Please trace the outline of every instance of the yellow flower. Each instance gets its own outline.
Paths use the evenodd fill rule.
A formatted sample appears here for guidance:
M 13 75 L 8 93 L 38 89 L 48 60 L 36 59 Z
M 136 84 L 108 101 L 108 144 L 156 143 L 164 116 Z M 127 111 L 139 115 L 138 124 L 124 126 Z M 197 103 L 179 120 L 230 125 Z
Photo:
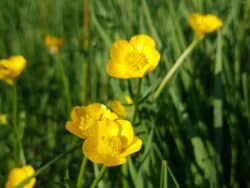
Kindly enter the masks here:
M 204 37 L 205 34 L 210 33 L 211 33 L 217 30 L 224 25 L 223 24 L 223 23 L 217 16 L 210 14 L 205 15 L 197 13 L 192 13 L 189 17 L 189 23 L 192 28 L 200 38 Z
M 113 100 L 115 101 L 112 101 L 111 106 L 112 111 L 116 113 L 118 116 L 126 118 L 127 116 L 127 112 L 125 108 L 121 102 L 117 100 Z
M 129 121 L 125 120 L 110 120 L 106 119 L 106 120 L 99 121 L 98 125 L 96 126 L 94 134 L 87 138 L 83 145 L 83 152 L 86 157 L 93 162 L 102 164 L 106 166 L 114 166 L 124 164 L 126 161 L 126 157 L 140 150 L 142 145 L 142 140 L 134 135 L 133 127 Z
M 8 118 L 6 114 L 0 114 L 0 124 L 6 125 L 8 122 Z
M 15 168 L 11 170 L 8 176 L 8 179 L 5 186 L 7 188 L 14 188 L 20 183 L 27 178 L 33 175 L 35 172 L 34 168 L 30 165 L 26 165 L 24 166 L 19 168 Z M 34 187 L 36 180 L 34 176 L 27 184 L 25 184 L 24 188 L 30 188 Z
M 62 38 L 58 38 L 50 35 L 47 35 L 44 40 L 44 44 L 49 48 L 51 54 L 55 54 L 58 53 L 59 48 L 63 45 L 64 41 Z
M 151 37 L 147 35 L 142 34 L 138 35 L 132 37 L 129 42 L 125 40 L 117 40 L 113 45 L 111 49 L 110 56 L 110 60 L 107 66 L 107 71 L 109 75 L 114 77 L 123 79 L 134 78 L 140 78 L 145 76 L 149 72 L 155 69 L 158 64 L 160 59 L 160 55 L 155 46 L 155 42 Z
M 80 107 L 78 106 L 73 108 L 73 109 L 71 113 L 71 121 L 66 122 L 65 128 L 71 133 L 83 139 L 86 139 L 91 133 L 92 135 L 93 128 L 97 123 L 99 121 L 103 119 L 108 119 L 113 120 L 118 119 L 118 116 L 114 113 L 109 110 L 105 105 L 98 103 L 94 103 L 87 106 Z
M 26 61 L 24 57 L 19 55 L 17 56 L 11 56 L 10 58 L 6 59 L 1 59 L 0 62 L 0 80 L 3 80 L 10 84 L 13 84 L 14 80 L 19 76 L 24 69 L 26 65 Z

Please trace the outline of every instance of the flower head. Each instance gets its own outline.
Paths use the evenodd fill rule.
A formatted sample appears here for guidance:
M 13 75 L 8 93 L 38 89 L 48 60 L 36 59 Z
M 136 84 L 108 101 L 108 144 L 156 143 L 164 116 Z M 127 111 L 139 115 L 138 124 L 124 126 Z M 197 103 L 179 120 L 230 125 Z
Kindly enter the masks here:
M 58 53 L 59 48 L 63 45 L 64 41 L 62 38 L 58 38 L 50 35 L 47 35 L 44 40 L 44 44 L 49 48 L 51 54 L 55 54 Z
M 205 34 L 210 33 L 211 33 L 217 30 L 224 25 L 223 24 L 223 23 L 217 16 L 210 14 L 205 15 L 197 13 L 192 13 L 189 17 L 189 23 L 192 28 L 200 38 L 204 37 Z
M 127 112 L 125 108 L 121 102 L 117 100 L 113 100 L 115 101 L 112 101 L 111 106 L 112 111 L 114 112 L 119 116 L 125 118 L 127 117 Z
M 80 107 L 78 106 L 73 108 L 72 112 L 71 113 L 71 121 L 68 121 L 65 126 L 68 131 L 77 136 L 83 139 L 85 139 L 91 134 L 92 134 L 94 128 L 100 120 L 107 119 L 114 120 L 118 118 L 118 117 L 115 113 L 111 112 L 105 105 L 98 103 L 94 103 L 87 106 Z
M 129 121 L 125 120 L 119 120 L 106 120 L 100 121 L 96 127 L 94 134 L 87 138 L 83 146 L 83 152 L 89 160 L 93 162 L 102 164 L 106 166 L 114 166 L 124 164 L 126 161 L 126 157 L 140 150 L 142 145 L 142 140 L 134 135 L 133 127 Z
M 33 175 L 35 172 L 34 168 L 30 165 L 26 165 L 24 166 L 19 168 L 15 168 L 11 170 L 8 176 L 8 178 L 5 187 L 8 188 L 14 188 L 20 183 L 27 178 Z M 36 180 L 34 176 L 30 181 L 25 184 L 24 188 L 30 188 L 34 187 Z
M 107 66 L 107 71 L 109 75 L 114 77 L 123 79 L 134 78 L 140 78 L 145 76 L 149 72 L 155 69 L 159 62 L 160 57 L 159 53 L 155 47 L 155 42 L 151 37 L 147 35 L 142 34 L 131 37 L 130 41 L 122 40 L 117 40 L 113 45 L 111 49 L 110 56 L 110 60 Z
M 12 56 L 7 59 L 1 59 L 0 62 L 0 80 L 3 80 L 10 84 L 13 84 L 14 80 L 19 76 L 24 69 L 26 65 L 26 61 L 24 57 L 19 55 L 17 56 Z

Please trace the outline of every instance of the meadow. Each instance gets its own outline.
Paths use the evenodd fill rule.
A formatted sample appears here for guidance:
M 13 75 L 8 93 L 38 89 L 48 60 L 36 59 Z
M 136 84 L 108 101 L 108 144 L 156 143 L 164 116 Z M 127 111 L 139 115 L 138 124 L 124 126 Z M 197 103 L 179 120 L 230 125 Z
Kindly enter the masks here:
M 71 188 L 90 187 L 97 178 L 98 188 L 118 188 L 156 188 L 230 187 L 237 188 L 250 187 L 250 34 L 250 0 L 176 0 L 111 0 L 107 1 L 75 0 L 40 1 L 30 0 L 0 0 L 0 60 L 15 55 L 22 55 L 27 61 L 27 66 L 12 85 L 0 79 L 0 117 L 7 116 L 7 121 L 0 120 L 0 187 L 4 187 L 11 169 L 20 166 L 24 162 L 33 166 L 36 171 L 36 187 L 53 188 L 62 187 Z M 107 168 L 103 171 L 102 165 L 91 162 L 82 152 L 82 140 L 65 129 L 65 123 L 71 119 L 70 114 L 74 106 L 85 106 L 96 102 L 104 104 L 110 108 L 112 100 L 119 100 L 125 105 L 128 114 L 126 118 L 132 123 L 135 134 L 143 141 L 142 149 L 128 157 L 125 164 Z M 133 35 L 146 34 L 154 39 L 156 47 L 160 54 L 160 62 L 154 70 L 146 74 L 143 78 L 123 79 L 114 78 L 107 73 L 106 68 L 110 58 L 110 50 L 114 42 L 119 39 L 129 40 Z M 215 14 L 223 21 L 223 25 L 218 31 L 205 35 L 183 59 L 183 63 L 167 82 L 158 96 L 154 98 L 157 89 L 165 76 L 194 40 L 195 34 L 188 22 L 188 16 L 194 12 Z M 44 39 L 49 34 L 63 39 L 63 44 L 54 54 L 45 44 Z M 127 103 L 124 96 L 130 96 L 134 103 Z M 23 147 L 24 160 L 17 159 Z

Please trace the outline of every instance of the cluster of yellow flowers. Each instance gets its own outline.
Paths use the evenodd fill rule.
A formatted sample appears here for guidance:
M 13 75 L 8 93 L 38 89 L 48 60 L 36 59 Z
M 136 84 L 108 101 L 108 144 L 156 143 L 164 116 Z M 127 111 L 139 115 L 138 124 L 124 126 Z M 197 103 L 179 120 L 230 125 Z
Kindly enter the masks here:
M 90 161 L 108 166 L 114 166 L 124 164 L 128 156 L 140 150 L 142 146 L 142 141 L 139 137 L 135 136 L 133 127 L 129 120 L 121 119 L 127 117 L 126 110 L 119 101 L 114 101 L 111 105 L 113 112 L 104 105 L 99 103 L 95 103 L 84 106 L 74 107 L 71 113 L 71 120 L 67 122 L 65 126 L 68 131 L 78 137 L 85 140 L 83 144 L 83 152 Z M 149 35 L 141 34 L 132 37 L 129 41 L 123 40 L 117 40 L 113 45 L 110 52 L 110 59 L 106 69 L 108 74 L 113 77 L 123 79 L 138 78 L 142 78 L 148 73 L 156 68 L 160 59 L 160 54 L 156 48 L 154 40 Z M 204 15 L 197 13 L 193 13 L 189 18 L 189 23 L 199 38 L 203 38 L 205 34 L 213 32 L 219 29 L 224 24 L 221 20 L 212 14 Z M 13 56 L 9 58 L 0 60 L 0 79 L 12 84 L 26 66 L 26 60 L 21 56 Z M 26 178 L 32 176 L 35 172 L 32 166 L 26 165 L 20 168 L 15 168 L 11 170 L 6 184 L 6 188 L 13 188 Z M 57 53 L 59 48 L 64 44 L 63 39 L 57 38 L 50 35 L 45 37 L 44 42 L 52 54 Z M 34 187 L 36 180 L 34 177 L 23 187 L 30 188 Z M 133 101 L 127 96 L 128 103 L 132 105 Z
M 110 111 L 105 105 L 98 103 L 94 103 L 87 106 L 79 107 L 74 107 L 71 113 L 71 121 L 68 121 L 65 126 L 68 131 L 82 139 L 86 139 L 83 145 L 83 152 L 88 159 L 96 163 L 102 164 L 106 166 L 114 166 L 126 163 L 126 157 L 133 153 L 137 152 L 141 149 L 142 143 L 141 139 L 134 135 L 134 131 L 132 126 L 130 122 L 124 119 L 120 119 L 116 113 Z

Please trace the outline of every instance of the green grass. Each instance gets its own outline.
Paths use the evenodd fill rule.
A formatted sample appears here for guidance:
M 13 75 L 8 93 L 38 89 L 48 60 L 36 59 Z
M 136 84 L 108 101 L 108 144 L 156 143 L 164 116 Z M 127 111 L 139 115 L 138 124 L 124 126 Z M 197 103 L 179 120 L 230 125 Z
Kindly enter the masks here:
M 127 81 L 114 79 L 107 75 L 106 70 L 111 45 L 115 39 L 128 39 L 133 35 L 140 33 L 148 34 L 154 38 L 161 53 L 161 61 L 156 70 L 148 74 L 142 81 L 141 97 L 145 96 L 147 92 L 151 93 L 176 60 L 193 40 L 194 34 L 187 22 L 188 15 L 193 11 L 217 14 L 224 22 L 224 26 L 219 32 L 209 35 L 201 41 L 172 80 L 153 104 L 148 100 L 144 100 L 140 103 L 134 127 L 137 133 L 144 141 L 142 150 L 131 157 L 124 166 L 108 168 L 98 187 L 152 188 L 157 187 L 249 187 L 250 151 L 249 139 L 250 131 L 250 87 L 249 82 L 250 60 L 250 0 L 244 0 L 213 0 L 201 1 L 187 0 L 183 1 L 165 0 L 132 0 L 90 1 L 83 13 L 83 2 L 79 0 L 42 1 L 26 0 L 11 1 L 0 0 L 0 59 L 16 54 L 22 54 L 28 61 L 28 66 L 17 81 L 17 120 L 23 131 L 23 144 L 26 161 L 37 169 L 68 149 L 79 140 L 65 130 L 64 126 L 69 116 L 70 106 L 83 105 L 93 102 L 100 102 L 107 104 L 114 99 L 123 99 L 124 95 L 129 93 Z M 0 113 L 6 113 L 9 117 L 9 125 L 0 125 L 0 187 L 4 187 L 9 170 L 16 166 L 13 142 L 16 138 L 12 130 L 12 87 L 0 81 Z M 75 187 L 83 156 L 80 146 L 79 148 L 59 159 L 51 166 L 38 175 L 36 187 Z M 48 34 L 63 37 L 66 43 L 54 58 L 43 44 L 43 37 Z M 89 187 L 101 166 L 94 165 L 88 160 L 84 174 L 84 187 Z M 137 92 L 138 80 L 131 80 L 132 91 Z M 84 24 L 83 15 L 87 14 L 86 10 L 89 10 L 88 27 Z M 62 64 L 66 81 L 62 82 Z M 69 93 L 64 89 L 66 83 Z

